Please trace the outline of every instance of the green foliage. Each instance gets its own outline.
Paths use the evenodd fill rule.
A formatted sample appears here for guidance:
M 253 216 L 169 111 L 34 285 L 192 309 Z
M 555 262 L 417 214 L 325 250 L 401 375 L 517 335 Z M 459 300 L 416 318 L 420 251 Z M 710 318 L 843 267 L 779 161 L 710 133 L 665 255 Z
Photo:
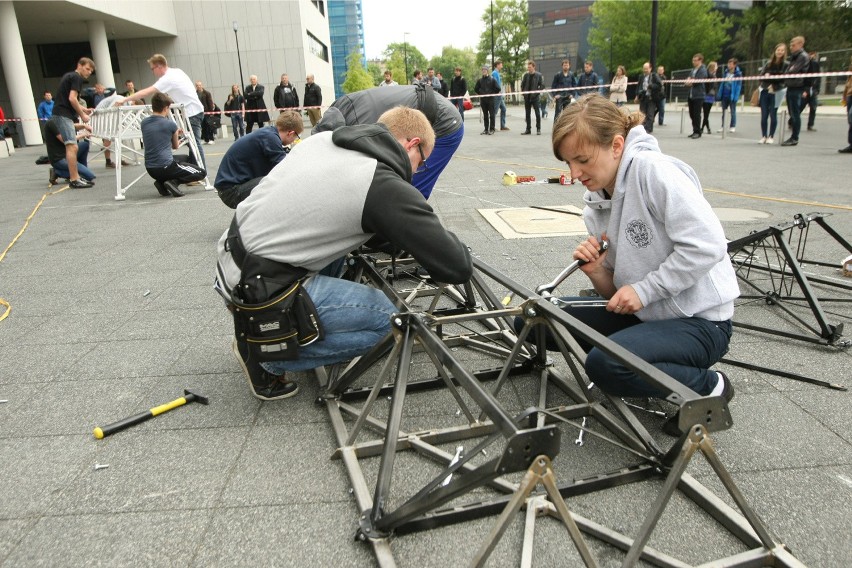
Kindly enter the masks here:
M 372 80 L 374 85 L 378 85 L 380 83 L 384 81 L 383 72 L 382 68 L 374 62 L 368 60 L 367 67 L 367 71 L 370 76 Z
M 669 69 L 690 68 L 692 55 L 699 52 L 704 54 L 706 61 L 717 59 L 728 42 L 728 31 L 733 24 L 719 12 L 714 10 L 712 0 L 679 1 L 673 0 L 659 1 L 658 21 L 657 54 L 656 61 Z M 588 56 L 595 60 L 609 63 L 611 52 L 613 67 L 624 65 L 630 75 L 641 72 L 642 64 L 650 59 L 652 2 L 648 0 L 625 2 L 606 0 L 598 0 L 592 5 L 593 25 L 587 38 L 591 49 Z
M 504 65 L 503 70 L 504 85 L 509 86 L 521 78 L 526 71 L 526 62 L 529 57 L 529 49 L 528 8 L 526 0 L 494 0 L 493 6 L 494 24 L 494 57 L 503 61 Z M 478 46 L 477 67 L 490 61 L 492 36 L 491 11 L 490 5 L 483 13 L 481 18 L 486 28 L 481 34 Z M 477 78 L 482 74 L 476 69 L 474 74 L 466 76 L 470 81 L 471 77 Z
M 376 86 L 367 70 L 361 65 L 361 55 L 358 51 L 353 51 L 348 58 L 348 63 L 345 81 L 342 86 L 343 90 L 346 94 L 367 89 Z
M 414 46 L 411 43 L 400 42 L 389 44 L 384 51 L 383 54 L 387 63 L 386 68 L 392 71 L 393 79 L 402 85 L 410 83 L 415 69 L 419 69 L 425 73 L 429 65 L 426 57 Z M 408 72 L 406 78 L 406 72 L 405 55 L 407 52 Z
M 734 40 L 733 45 L 736 51 L 744 55 L 746 59 L 755 61 L 766 59 L 778 43 L 788 43 L 792 37 L 799 35 L 806 37 L 806 49 L 820 51 L 847 49 L 852 47 L 852 8 L 847 0 L 813 1 L 801 1 L 797 2 L 766 0 L 755 0 L 750 8 L 744 12 L 740 20 L 742 24 Z
M 476 59 L 476 55 L 472 48 L 459 49 L 451 46 L 445 46 L 442 50 L 442 54 L 431 59 L 429 66 L 434 67 L 436 71 L 442 73 L 444 80 L 449 84 L 454 74 L 454 70 L 456 66 L 461 67 L 463 77 L 468 80 L 469 88 L 473 86 L 470 82 L 470 77 L 479 77 L 480 75 Z

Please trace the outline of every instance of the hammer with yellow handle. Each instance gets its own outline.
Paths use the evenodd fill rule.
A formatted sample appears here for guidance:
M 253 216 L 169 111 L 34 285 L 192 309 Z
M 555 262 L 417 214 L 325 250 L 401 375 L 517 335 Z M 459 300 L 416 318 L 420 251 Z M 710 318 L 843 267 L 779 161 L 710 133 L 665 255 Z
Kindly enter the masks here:
M 185 396 L 146 411 L 113 423 L 103 427 L 96 427 L 93 432 L 96 439 L 102 439 L 106 436 L 143 422 L 158 415 L 191 402 L 197 402 L 206 405 L 209 403 L 208 398 L 198 393 L 193 392 L 188 389 L 184 389 Z

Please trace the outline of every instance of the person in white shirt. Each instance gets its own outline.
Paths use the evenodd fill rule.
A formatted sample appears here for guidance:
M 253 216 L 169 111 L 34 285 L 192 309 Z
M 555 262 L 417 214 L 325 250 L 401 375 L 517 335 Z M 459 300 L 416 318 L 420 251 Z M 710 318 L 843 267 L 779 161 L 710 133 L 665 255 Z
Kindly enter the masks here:
M 199 99 L 193 82 L 186 73 L 177 68 L 169 68 L 167 58 L 161 54 L 154 54 L 148 61 L 151 70 L 157 80 L 153 85 L 117 100 L 116 105 L 133 102 L 158 92 L 169 95 L 174 104 L 183 105 L 191 126 L 193 134 L 200 156 L 196 157 L 191 151 L 190 159 L 201 168 L 206 170 L 203 148 L 201 146 L 201 132 L 204 109 Z

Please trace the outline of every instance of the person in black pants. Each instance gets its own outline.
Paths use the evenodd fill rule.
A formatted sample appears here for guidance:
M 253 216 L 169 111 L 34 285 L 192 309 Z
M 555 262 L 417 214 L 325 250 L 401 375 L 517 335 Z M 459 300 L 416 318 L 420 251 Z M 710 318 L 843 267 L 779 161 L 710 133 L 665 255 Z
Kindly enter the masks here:
M 493 77 L 491 76 L 489 66 L 483 65 L 481 69 L 482 75 L 475 85 L 474 90 L 480 97 L 480 104 L 483 114 L 484 131 L 480 134 L 487 135 L 495 134 L 495 109 L 496 95 L 500 93 L 500 89 Z
M 692 122 L 693 132 L 689 137 L 693 139 L 701 138 L 702 133 L 702 117 L 703 107 L 706 91 L 704 82 L 695 82 L 708 78 L 707 70 L 703 63 L 704 59 L 702 53 L 697 53 L 692 57 L 693 68 L 689 77 L 685 80 L 685 85 L 690 87 L 688 100 L 689 114 Z
M 525 108 L 526 130 L 520 134 L 525 135 L 531 135 L 531 110 L 535 111 L 537 134 L 541 135 L 541 118 L 539 104 L 540 91 L 544 89 L 543 79 L 541 73 L 536 72 L 536 65 L 534 61 L 530 60 L 527 64 L 528 72 L 523 76 L 521 87 L 524 96 Z

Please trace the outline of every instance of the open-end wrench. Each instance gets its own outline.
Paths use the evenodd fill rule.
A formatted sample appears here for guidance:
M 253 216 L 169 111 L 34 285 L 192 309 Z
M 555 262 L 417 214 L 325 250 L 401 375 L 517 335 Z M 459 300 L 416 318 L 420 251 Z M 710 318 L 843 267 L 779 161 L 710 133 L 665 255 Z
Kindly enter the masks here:
M 585 428 L 586 427 L 587 417 L 584 416 L 582 420 L 581 427 L 582 429 L 580 430 L 578 438 L 574 441 L 577 446 L 583 446 L 584 444 L 583 438 L 585 433 L 584 427 Z

